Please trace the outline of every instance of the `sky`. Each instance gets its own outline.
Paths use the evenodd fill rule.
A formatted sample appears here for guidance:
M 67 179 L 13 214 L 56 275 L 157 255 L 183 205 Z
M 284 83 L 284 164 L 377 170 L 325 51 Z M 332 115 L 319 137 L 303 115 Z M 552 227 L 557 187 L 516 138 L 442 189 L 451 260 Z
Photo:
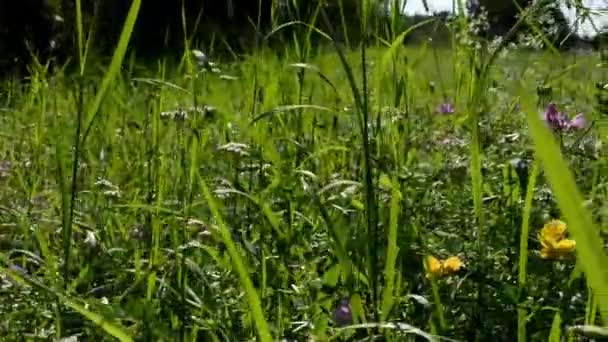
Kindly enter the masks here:
M 600 29 L 604 24 L 608 25 L 608 0 L 583 0 L 584 4 L 595 10 L 594 12 L 599 12 L 593 19 L 596 26 Z M 430 11 L 451 11 L 453 0 L 427 0 Z M 422 0 L 407 0 L 405 11 L 408 14 L 424 14 L 425 12 Z M 595 31 L 590 23 L 584 23 L 579 27 L 579 31 L 578 33 L 584 36 L 591 36 L 595 35 Z M 569 12 L 564 5 L 564 11 L 568 20 L 572 23 L 575 17 L 574 8 Z M 497 1 L 506 1 L 504 0 L 494 0 Z

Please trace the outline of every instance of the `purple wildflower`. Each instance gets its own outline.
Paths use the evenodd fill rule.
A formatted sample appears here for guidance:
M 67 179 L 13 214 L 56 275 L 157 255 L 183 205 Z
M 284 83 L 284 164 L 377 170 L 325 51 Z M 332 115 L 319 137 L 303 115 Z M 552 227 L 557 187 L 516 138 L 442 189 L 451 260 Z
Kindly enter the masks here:
M 334 313 L 334 322 L 339 326 L 344 326 L 352 323 L 352 313 L 349 301 L 347 298 L 341 300 L 339 305 L 336 309 Z
M 444 102 L 437 107 L 436 111 L 441 114 L 453 114 L 455 111 L 454 105 L 452 103 L 448 102 Z
M 25 269 L 19 265 L 15 264 L 11 264 L 9 267 L 11 270 L 16 272 L 20 274 L 25 274 L 27 273 Z
M 578 113 L 569 123 L 569 128 L 574 129 L 583 129 L 586 125 L 586 121 L 583 113 Z
M 558 111 L 556 104 L 550 103 L 547 108 L 544 114 L 543 118 L 546 122 L 553 130 L 558 131 L 565 129 L 567 125 L 567 117 L 565 117 L 565 114 Z
M 570 120 L 567 114 L 562 112 L 558 112 L 556 104 L 550 103 L 547 108 L 543 116 L 544 121 L 555 131 L 563 131 L 568 130 L 581 129 L 585 127 L 586 122 L 583 114 L 580 113 Z

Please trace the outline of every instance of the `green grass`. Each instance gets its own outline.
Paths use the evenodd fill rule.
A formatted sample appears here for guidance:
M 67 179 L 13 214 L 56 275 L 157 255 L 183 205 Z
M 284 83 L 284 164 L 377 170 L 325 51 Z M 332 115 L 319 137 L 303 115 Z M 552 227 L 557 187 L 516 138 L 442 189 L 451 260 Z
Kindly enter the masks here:
M 1 263 L 0 335 L 6 340 L 57 338 L 77 335 L 84 340 L 206 340 L 225 341 L 294 339 L 299 340 L 360 340 L 379 333 L 394 341 L 444 337 L 461 341 L 505 336 L 507 340 L 554 340 L 571 332 L 566 327 L 603 325 L 607 312 L 605 235 L 607 218 L 608 176 L 596 145 L 596 129 L 564 135 L 561 146 L 536 118 L 536 86 L 541 82 L 553 87 L 553 100 L 570 112 L 584 111 L 591 122 L 595 117 L 595 82 L 603 80 L 596 56 L 511 51 L 497 59 L 482 76 L 475 74 L 469 61 L 484 61 L 464 49 L 450 50 L 429 45 L 403 48 L 398 35 L 391 46 L 342 51 L 322 46 L 313 55 L 303 43 L 281 56 L 262 50 L 236 63 L 218 63 L 219 72 L 191 70 L 189 58 L 182 69 L 163 59 L 155 65 L 124 67 L 125 39 L 107 69 L 82 50 L 82 76 L 72 83 L 70 75 L 34 73 L 28 85 L 3 84 L 0 97 L 0 239 Z M 565 219 L 577 244 L 577 254 L 558 262 L 540 259 L 537 232 L 551 217 Z M 428 254 L 444 258 L 457 254 L 468 267 L 454 276 L 433 280 L 426 278 L 422 262 Z M 340 327 L 333 322 L 333 313 L 342 298 L 350 298 L 354 326 Z M 445 96 L 456 103 L 456 113 L 445 116 L 434 112 Z M 510 166 L 514 157 L 529 161 L 529 167 L 521 174 Z M 203 110 L 170 117 L 165 114 L 195 106 Z

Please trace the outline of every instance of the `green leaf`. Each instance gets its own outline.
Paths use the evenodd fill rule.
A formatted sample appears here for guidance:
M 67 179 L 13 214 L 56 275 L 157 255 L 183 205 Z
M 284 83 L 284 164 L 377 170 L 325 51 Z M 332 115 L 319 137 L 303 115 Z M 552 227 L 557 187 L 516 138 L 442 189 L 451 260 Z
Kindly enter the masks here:
M 323 278 L 325 284 L 331 287 L 335 287 L 337 285 L 341 271 L 341 269 L 340 264 L 335 264 L 328 270 L 324 273 Z
M 560 313 L 556 311 L 552 325 L 549 338 L 549 342 L 560 342 L 561 338 L 561 322 L 562 322 Z
M 200 178 L 200 186 L 205 198 L 212 213 L 218 224 L 221 237 L 225 245 L 234 267 L 239 277 L 242 286 L 246 295 L 254 322 L 255 322 L 259 337 L 262 342 L 272 342 L 273 340 L 267 321 L 266 321 L 259 296 L 250 278 L 244 261 L 241 257 L 233 240 L 230 232 L 227 228 L 225 224 L 222 216 L 218 209 L 216 202 L 208 188 L 204 180 Z
M 97 92 L 93 101 L 87 109 L 87 120 L 86 129 L 82 139 L 84 142 L 95 120 L 99 113 L 99 108 L 104 97 L 120 70 L 128 45 L 139 11 L 141 4 L 141 0 L 133 0 L 126 19 L 116 48 L 113 55 L 109 68 L 105 74 L 98 92 Z
M 366 317 L 365 311 L 363 305 L 362 300 L 359 294 L 355 294 L 351 296 L 350 301 L 354 322 L 363 323 L 367 322 L 366 321 L 365 317 Z

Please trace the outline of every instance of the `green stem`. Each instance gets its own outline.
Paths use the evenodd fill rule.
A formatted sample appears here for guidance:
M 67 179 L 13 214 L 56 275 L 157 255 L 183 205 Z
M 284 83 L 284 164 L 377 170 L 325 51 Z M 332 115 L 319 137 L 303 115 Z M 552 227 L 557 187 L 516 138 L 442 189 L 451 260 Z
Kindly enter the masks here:
M 520 242 L 518 280 L 520 299 L 520 305 L 521 303 L 521 295 L 524 291 L 527 280 L 528 238 L 529 240 L 529 224 L 532 202 L 534 194 L 534 190 L 539 168 L 538 162 L 534 161 L 529 179 L 529 182 L 527 186 L 520 237 Z M 521 342 L 526 341 L 527 337 L 526 326 L 526 318 L 528 314 L 527 309 L 520 306 L 517 311 L 518 313 L 518 341 Z

